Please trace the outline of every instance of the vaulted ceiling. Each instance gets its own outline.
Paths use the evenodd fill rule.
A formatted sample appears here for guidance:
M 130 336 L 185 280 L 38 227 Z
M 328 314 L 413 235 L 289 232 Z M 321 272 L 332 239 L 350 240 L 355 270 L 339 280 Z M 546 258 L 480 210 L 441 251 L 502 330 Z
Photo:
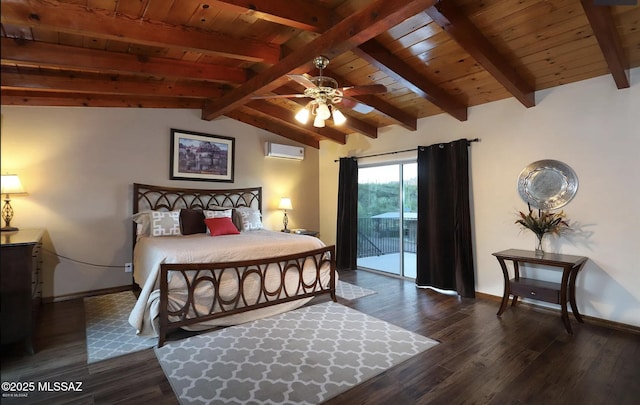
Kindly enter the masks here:
M 607 74 L 618 89 L 629 88 L 629 69 L 640 66 L 640 5 L 601 6 L 593 3 L 617 3 L 603 0 L 214 0 L 1 0 L 1 105 L 200 109 L 203 121 L 225 116 L 317 148 L 321 139 L 345 144 L 347 135 L 357 132 L 375 139 L 380 128 L 395 124 L 415 132 L 418 118 L 444 113 L 459 121 L 467 120 L 468 107 L 513 97 L 525 108 L 536 108 L 536 91 Z M 258 98 L 254 97 L 302 93 L 305 89 L 288 75 L 299 74 L 319 75 L 311 60 L 322 54 L 331 60 L 323 74 L 336 79 L 340 87 L 382 84 L 388 90 L 383 93 L 351 95 L 339 107 L 347 117 L 346 124 L 319 128 L 296 121 L 293 115 L 310 100 L 305 98 Z M 357 104 L 368 106 L 371 112 L 363 113 L 350 108 Z

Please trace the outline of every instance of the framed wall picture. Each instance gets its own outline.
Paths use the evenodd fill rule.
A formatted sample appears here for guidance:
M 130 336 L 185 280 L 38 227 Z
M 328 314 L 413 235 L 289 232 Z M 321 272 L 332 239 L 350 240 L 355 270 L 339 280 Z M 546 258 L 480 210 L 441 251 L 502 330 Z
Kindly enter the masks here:
M 171 166 L 170 179 L 177 180 L 185 180 L 234 182 L 234 170 L 235 142 L 234 138 L 180 130 L 171 129 Z

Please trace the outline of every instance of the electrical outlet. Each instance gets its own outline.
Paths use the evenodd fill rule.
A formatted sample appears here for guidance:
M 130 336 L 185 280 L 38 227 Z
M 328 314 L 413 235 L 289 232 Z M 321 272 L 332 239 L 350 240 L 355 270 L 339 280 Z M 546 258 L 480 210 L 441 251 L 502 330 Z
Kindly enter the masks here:
M 132 272 L 132 263 L 125 263 L 124 268 L 125 268 L 125 272 L 128 273 Z

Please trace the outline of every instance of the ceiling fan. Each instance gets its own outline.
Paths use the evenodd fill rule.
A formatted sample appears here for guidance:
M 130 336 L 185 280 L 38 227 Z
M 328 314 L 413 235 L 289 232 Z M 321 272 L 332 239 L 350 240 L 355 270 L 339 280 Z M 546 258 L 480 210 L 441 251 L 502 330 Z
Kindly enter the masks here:
M 340 125 L 346 122 L 346 118 L 336 106 L 339 104 L 363 114 L 371 112 L 373 108 L 352 98 L 353 96 L 369 94 L 383 93 L 387 91 L 386 87 L 380 84 L 357 86 L 338 87 L 337 81 L 331 77 L 323 76 L 322 72 L 329 63 L 329 59 L 323 56 L 319 56 L 313 59 L 314 66 L 319 70 L 319 76 L 311 77 L 304 75 L 292 74 L 287 76 L 305 87 L 304 93 L 253 97 L 253 99 L 284 98 L 312 98 L 295 116 L 296 120 L 305 125 L 310 117 L 314 116 L 313 126 L 321 128 L 325 126 L 325 121 L 333 116 L 334 125 Z

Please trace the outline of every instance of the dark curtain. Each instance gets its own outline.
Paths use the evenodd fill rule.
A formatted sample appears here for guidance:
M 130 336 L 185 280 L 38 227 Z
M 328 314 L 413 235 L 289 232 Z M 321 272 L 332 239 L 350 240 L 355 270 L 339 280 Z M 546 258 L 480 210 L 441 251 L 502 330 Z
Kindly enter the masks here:
M 465 138 L 446 144 L 437 144 L 426 147 L 418 147 L 418 190 L 417 273 L 416 284 L 421 287 L 429 286 L 449 290 L 456 290 L 461 297 L 475 298 L 474 268 L 472 252 L 469 195 L 469 170 L 468 147 L 469 143 Z
M 358 190 L 358 167 L 357 160 L 353 158 L 340 158 L 338 194 L 336 252 L 336 265 L 339 270 L 347 270 L 356 268 L 357 256 L 357 212 Z

